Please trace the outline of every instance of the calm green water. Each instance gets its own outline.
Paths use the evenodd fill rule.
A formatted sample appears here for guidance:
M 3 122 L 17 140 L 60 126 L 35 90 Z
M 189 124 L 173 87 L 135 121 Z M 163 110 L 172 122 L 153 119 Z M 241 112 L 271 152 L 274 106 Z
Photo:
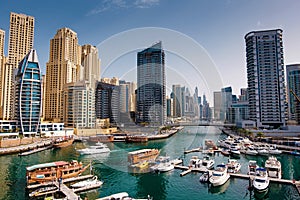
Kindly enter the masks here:
M 16 155 L 0 156 L 0 199 L 10 200 L 11 199 L 28 199 L 25 189 L 25 167 L 35 164 L 60 160 L 64 160 L 68 161 L 75 159 L 87 164 L 92 160 L 94 172 L 104 183 L 102 187 L 86 194 L 81 194 L 81 197 L 86 197 L 93 199 L 120 192 L 128 192 L 132 197 L 139 198 L 146 198 L 149 193 L 156 200 L 189 200 L 204 199 L 208 200 L 215 199 L 229 200 L 234 199 L 281 199 L 300 199 L 297 190 L 292 186 L 271 183 L 269 192 L 265 197 L 261 198 L 249 193 L 247 189 L 249 181 L 241 179 L 232 179 L 222 186 L 218 188 L 211 189 L 205 184 L 201 184 L 199 181 L 200 174 L 194 173 L 189 174 L 183 177 L 179 175 L 181 171 L 176 169 L 170 172 L 160 174 L 146 173 L 128 173 L 127 162 L 127 152 L 143 148 L 160 148 L 162 156 L 166 154 L 172 158 L 176 158 L 180 157 L 184 159 L 185 166 L 193 155 L 204 156 L 200 153 L 192 153 L 184 156 L 183 150 L 202 146 L 205 139 L 211 139 L 215 141 L 226 136 L 222 134 L 216 127 L 187 127 L 169 139 L 157 141 L 152 141 L 145 144 L 137 144 L 115 143 L 108 144 L 111 150 L 111 153 L 104 155 L 83 156 L 76 152 L 76 148 L 81 149 L 89 144 L 83 143 L 76 143 L 69 147 L 61 149 L 52 149 L 25 157 L 19 157 Z M 288 179 L 300 179 L 300 158 L 287 155 L 282 155 L 277 157 L 281 161 L 283 170 L 283 178 Z M 268 157 L 261 157 L 243 156 L 239 159 L 242 164 L 242 173 L 246 173 L 247 169 L 247 164 L 249 160 L 257 160 L 259 164 L 263 163 Z M 227 163 L 228 157 L 223 157 L 221 154 L 214 157 L 217 164 L 223 162 Z

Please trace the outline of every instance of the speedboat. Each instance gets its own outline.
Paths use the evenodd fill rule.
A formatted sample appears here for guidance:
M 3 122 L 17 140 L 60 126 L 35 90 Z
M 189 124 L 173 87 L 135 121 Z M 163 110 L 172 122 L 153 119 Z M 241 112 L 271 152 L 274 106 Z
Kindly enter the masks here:
M 235 159 L 229 159 L 227 165 L 227 171 L 230 173 L 235 173 L 239 172 L 240 168 L 241 168 L 241 164 Z
M 258 154 L 261 155 L 267 156 L 269 153 L 270 152 L 266 149 L 260 149 L 262 150 L 258 150 Z
M 260 166 L 257 165 L 257 161 L 253 160 L 250 160 L 248 166 L 248 170 L 247 174 L 250 175 L 255 175 L 256 173 L 256 169 Z
M 227 166 L 224 164 L 220 164 L 218 165 L 217 165 L 215 170 L 213 171 L 212 175 L 209 179 L 209 181 L 212 185 L 213 186 L 218 186 L 222 185 L 227 182 L 230 177 L 229 173 L 227 173 Z
M 269 148 L 269 153 L 273 155 L 278 155 L 282 153 L 283 152 L 275 147 L 277 146 L 271 146 L 273 147 Z
M 82 181 L 79 182 L 71 185 L 72 188 L 79 188 L 89 186 L 98 184 L 96 185 L 102 185 L 103 183 L 103 182 L 98 180 L 97 177 L 98 176 L 95 176 L 91 179 L 90 179 Z
M 204 156 L 204 157 L 202 161 L 202 166 L 203 166 L 207 169 L 212 169 L 214 165 L 215 161 L 208 156 Z
M 98 146 L 91 146 L 88 148 L 77 150 L 77 151 L 81 153 L 79 154 L 85 155 L 98 154 L 102 153 L 106 153 L 110 152 L 110 149 L 108 147 L 104 146 L 96 145 Z
M 256 174 L 253 181 L 253 186 L 255 191 L 258 192 L 264 192 L 268 190 L 269 186 L 269 180 L 267 172 L 268 171 L 264 168 L 257 168 L 256 170 Z
M 194 168 L 200 168 L 202 164 L 202 160 L 199 158 L 197 157 L 199 156 L 192 156 L 191 160 L 190 158 L 189 166 L 190 166 Z
M 208 171 L 206 171 L 200 176 L 199 181 L 205 183 L 209 181 L 210 176 L 210 172 Z
M 221 154 L 225 156 L 229 156 L 230 154 L 231 153 L 227 150 L 223 149 L 221 152 Z
M 231 152 L 231 156 L 238 158 L 240 158 L 240 154 L 241 154 L 239 150 L 235 148 L 233 148 L 229 151 Z
M 281 179 L 282 175 L 280 174 L 282 173 L 281 169 L 281 165 L 280 161 L 278 161 L 276 157 L 272 156 L 267 159 L 269 160 L 266 160 L 265 165 L 266 171 L 267 169 L 268 175 L 269 177 Z
M 245 152 L 246 155 L 257 155 L 258 154 L 258 150 L 257 152 L 254 148 L 251 147 L 248 147 L 246 151 Z
M 52 191 L 54 191 L 58 189 L 56 186 L 51 186 L 47 187 L 43 187 L 36 190 L 35 190 L 29 194 L 29 197 L 34 197 L 38 195 L 40 195 L 47 192 Z
M 174 164 L 170 161 L 170 157 L 166 156 L 159 156 L 157 160 L 156 159 L 157 164 L 151 167 L 150 166 L 150 171 L 159 172 L 166 172 L 174 169 Z
M 126 192 L 119 192 L 121 193 L 112 194 L 112 195 L 100 198 L 97 199 L 100 200 L 150 200 L 153 198 L 148 195 L 147 199 L 135 199 L 131 197 L 128 196 L 130 195 Z

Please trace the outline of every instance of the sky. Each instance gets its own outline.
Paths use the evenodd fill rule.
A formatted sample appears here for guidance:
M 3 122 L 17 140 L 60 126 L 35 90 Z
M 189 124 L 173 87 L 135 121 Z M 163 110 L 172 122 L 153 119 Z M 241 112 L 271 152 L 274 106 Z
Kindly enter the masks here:
M 115 76 L 130 81 L 136 81 L 136 53 L 160 40 L 166 53 L 166 69 L 168 93 L 174 83 L 189 86 L 191 94 L 197 85 L 200 95 L 205 94 L 211 102 L 213 91 L 218 91 L 223 87 L 232 86 L 234 94 L 240 94 L 240 88 L 247 87 L 244 37 L 248 32 L 279 28 L 283 30 L 284 60 L 285 65 L 289 64 L 300 63 L 300 26 L 298 22 L 300 18 L 300 1 L 294 0 L 192 0 L 185 1 L 181 0 L 87 0 L 83 1 L 55 0 L 48 1 L 32 0 L 17 0 L 13 1 L 0 1 L 0 28 L 6 31 L 5 50 L 6 56 L 9 32 L 9 22 L 10 12 L 21 13 L 35 17 L 35 24 L 34 47 L 37 51 L 42 72 L 46 74 L 46 62 L 48 61 L 50 40 L 60 28 L 67 27 L 76 32 L 80 45 L 91 44 L 98 47 L 101 61 L 101 77 L 111 77 Z

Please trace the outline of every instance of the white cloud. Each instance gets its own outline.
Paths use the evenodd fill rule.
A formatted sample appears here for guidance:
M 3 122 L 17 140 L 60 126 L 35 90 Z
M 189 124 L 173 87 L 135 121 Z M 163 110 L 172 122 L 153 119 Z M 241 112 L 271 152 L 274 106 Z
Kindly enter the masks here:
M 87 15 L 93 15 L 101 13 L 109 10 L 116 9 L 136 8 L 149 8 L 158 5 L 160 0 L 101 0 L 101 3 L 96 7 L 90 11 L 89 11 Z

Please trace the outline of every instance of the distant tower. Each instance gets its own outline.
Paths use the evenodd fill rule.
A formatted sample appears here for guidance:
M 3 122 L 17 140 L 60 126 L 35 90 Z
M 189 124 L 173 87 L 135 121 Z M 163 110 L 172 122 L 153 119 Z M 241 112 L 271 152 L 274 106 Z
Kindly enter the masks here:
M 221 111 L 222 101 L 222 95 L 220 91 L 215 91 L 214 94 L 214 119 L 216 120 L 220 120 Z
M 294 92 L 294 94 L 300 98 L 300 64 L 294 64 L 292 65 L 287 65 L 286 68 L 287 78 L 287 82 L 288 96 L 287 94 L 288 99 L 289 115 L 289 119 L 294 120 L 296 120 L 299 125 L 300 123 L 300 102 L 295 97 L 292 92 Z
M 253 31 L 245 35 L 246 49 L 247 74 L 248 84 L 249 106 L 249 115 L 250 119 L 256 122 L 257 127 L 269 126 L 277 128 L 281 126 L 285 126 L 286 110 L 285 106 L 286 100 L 286 95 L 284 79 L 284 61 L 283 52 L 282 29 L 277 29 L 275 30 Z
M 62 122 L 64 117 L 63 115 L 64 97 L 64 86 L 68 83 L 75 82 L 80 79 L 80 76 L 82 76 L 81 61 L 81 48 L 78 43 L 77 33 L 68 28 L 63 28 L 58 30 L 54 38 L 50 40 L 50 48 L 49 61 L 47 62 L 46 73 L 46 88 L 45 111 L 45 120 L 54 120 Z
M 165 56 L 164 52 L 162 48 L 162 43 L 158 42 L 152 46 L 142 51 L 137 53 L 137 104 L 136 119 L 137 123 L 150 123 L 154 125 L 160 125 L 164 124 L 165 118 L 166 109 L 165 86 Z
M 41 72 L 38 61 L 37 55 L 35 50 L 31 50 L 20 63 L 18 71 L 16 77 L 16 93 L 15 98 L 16 96 L 15 102 L 16 118 L 19 122 L 20 132 L 24 135 L 28 134 L 28 135 L 37 133 L 40 120 L 42 95 L 41 90 L 42 92 L 41 77 Z
M 4 71 L 5 57 L 4 53 L 5 37 L 5 31 L 1 29 L 0 30 L 0 119 L 4 118 L 3 117 L 3 101 L 4 83 L 4 78 L 5 76 Z
M 181 86 L 179 85 L 172 85 L 173 99 L 173 117 L 181 117 L 182 115 L 182 99 L 181 94 L 182 96 L 181 90 Z
M 3 83 L 4 83 L 2 99 L 3 104 L 2 115 L 3 119 L 12 119 L 14 115 L 14 101 L 15 100 L 14 93 L 15 95 L 14 87 L 15 89 L 14 82 L 14 74 L 18 67 L 19 62 L 24 58 L 33 47 L 34 35 L 34 21 L 35 23 L 34 17 L 23 14 L 12 13 L 10 15 L 10 23 L 9 38 L 8 55 L 8 59 L 3 70 L 4 75 L 3 78 Z

